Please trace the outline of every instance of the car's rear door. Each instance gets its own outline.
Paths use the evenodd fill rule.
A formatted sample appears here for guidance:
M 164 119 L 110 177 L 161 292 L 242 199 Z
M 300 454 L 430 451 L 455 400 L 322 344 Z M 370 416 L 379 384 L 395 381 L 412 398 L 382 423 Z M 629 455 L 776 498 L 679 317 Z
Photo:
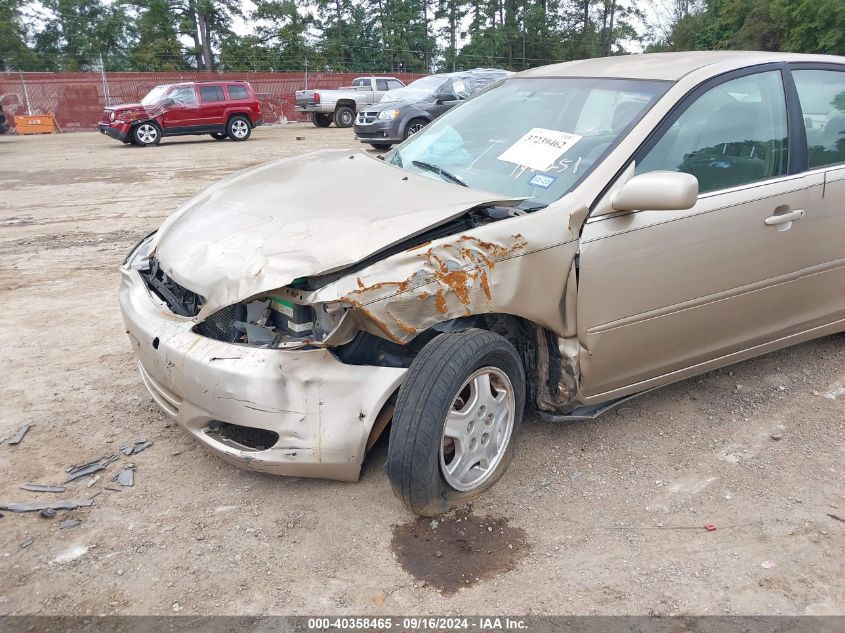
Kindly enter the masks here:
M 208 131 L 222 131 L 225 126 L 225 122 L 224 118 L 226 106 L 226 98 L 222 85 L 199 85 L 199 92 L 200 114 L 197 124 Z
M 790 133 L 799 121 L 794 107 L 787 109 L 785 86 L 791 80 L 781 67 L 766 66 L 756 71 L 742 71 L 712 80 L 684 99 L 635 157 L 637 173 L 658 170 L 685 171 L 698 177 L 700 196 L 693 209 L 681 211 L 641 211 L 592 217 L 584 226 L 579 262 L 578 331 L 584 348 L 581 358 L 581 381 L 584 394 L 599 401 L 706 368 L 707 363 L 800 330 L 807 316 L 801 302 L 801 276 L 807 260 L 807 224 L 803 219 L 811 176 L 801 174 L 788 150 Z
M 804 302 L 814 325 L 824 325 L 845 319 L 845 66 L 830 64 L 797 64 L 792 66 L 792 72 L 802 112 L 808 149 L 807 166 L 809 172 L 823 177 L 823 181 L 810 189 L 806 216 L 810 273 L 805 290 Z

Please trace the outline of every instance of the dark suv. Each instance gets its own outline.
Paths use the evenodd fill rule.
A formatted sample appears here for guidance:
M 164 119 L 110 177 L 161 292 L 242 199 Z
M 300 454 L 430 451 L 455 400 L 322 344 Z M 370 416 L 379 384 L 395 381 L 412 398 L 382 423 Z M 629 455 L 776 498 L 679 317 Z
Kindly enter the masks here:
M 494 82 L 506 78 L 511 72 L 497 69 L 474 69 L 460 72 L 432 75 L 417 80 L 405 87 L 388 91 L 379 103 L 360 110 L 353 127 L 358 141 L 371 144 L 375 149 L 388 149 L 391 145 L 400 143 L 432 121 L 468 97 Z
M 215 139 L 241 141 L 248 139 L 253 128 L 260 123 L 261 115 L 259 103 L 249 83 L 242 81 L 216 81 L 212 82 L 193 82 L 156 86 L 137 104 L 123 104 L 106 108 L 99 124 L 99 131 L 122 142 L 145 146 L 158 144 L 163 136 L 192 135 L 210 134 Z

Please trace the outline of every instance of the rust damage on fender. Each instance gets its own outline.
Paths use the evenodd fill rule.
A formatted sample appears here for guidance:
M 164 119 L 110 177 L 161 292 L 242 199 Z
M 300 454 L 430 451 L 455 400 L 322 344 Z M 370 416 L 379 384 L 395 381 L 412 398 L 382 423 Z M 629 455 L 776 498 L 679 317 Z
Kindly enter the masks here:
M 495 311 L 494 296 L 495 281 L 490 278 L 497 263 L 515 256 L 526 248 L 527 240 L 517 232 L 504 243 L 492 243 L 467 234 L 432 246 L 421 252 L 419 245 L 405 252 L 405 257 L 394 263 L 396 269 L 413 270 L 406 278 L 400 281 L 381 281 L 368 285 L 360 276 L 356 280 L 357 287 L 339 299 L 355 307 L 379 332 L 396 343 L 406 343 L 422 331 L 441 321 L 452 318 Z

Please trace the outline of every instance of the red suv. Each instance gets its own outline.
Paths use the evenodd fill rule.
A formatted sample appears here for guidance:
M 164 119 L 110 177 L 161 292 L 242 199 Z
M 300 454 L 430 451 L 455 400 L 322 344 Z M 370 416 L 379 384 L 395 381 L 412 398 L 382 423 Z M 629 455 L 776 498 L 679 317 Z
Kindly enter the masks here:
M 157 145 L 163 136 L 192 135 L 209 134 L 219 141 L 228 138 L 237 142 L 248 139 L 253 128 L 260 123 L 260 107 L 250 84 L 243 81 L 214 81 L 210 82 L 193 82 L 156 86 L 137 104 L 123 104 L 106 108 L 99 124 L 99 130 L 104 134 L 123 142 L 142 146 Z

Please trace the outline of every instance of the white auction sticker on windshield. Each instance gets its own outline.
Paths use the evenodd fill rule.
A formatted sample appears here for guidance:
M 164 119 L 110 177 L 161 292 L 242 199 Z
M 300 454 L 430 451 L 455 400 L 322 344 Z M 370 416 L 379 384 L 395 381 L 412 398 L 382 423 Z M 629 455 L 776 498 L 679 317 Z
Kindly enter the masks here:
M 501 154 L 497 159 L 540 171 L 546 171 L 565 153 L 582 138 L 582 136 L 560 131 L 541 128 L 533 128 Z

